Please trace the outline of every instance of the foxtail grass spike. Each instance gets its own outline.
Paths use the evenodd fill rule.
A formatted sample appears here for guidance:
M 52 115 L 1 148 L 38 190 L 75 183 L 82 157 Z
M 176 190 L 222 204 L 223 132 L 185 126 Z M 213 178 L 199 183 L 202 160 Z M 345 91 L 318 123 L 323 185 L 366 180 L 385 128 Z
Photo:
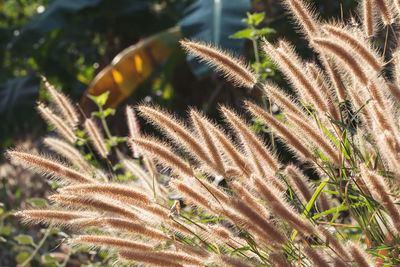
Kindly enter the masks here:
M 58 133 L 71 143 L 74 143 L 77 139 L 77 138 L 73 131 L 71 127 L 64 122 L 60 117 L 54 114 L 52 110 L 41 103 L 38 103 L 37 108 L 37 109 L 41 115 L 46 121 L 46 122 L 54 127 L 57 132 Z
M 200 58 L 200 60 L 205 62 L 214 67 L 219 71 L 223 72 L 226 78 L 231 81 L 235 84 L 239 86 L 243 86 L 251 89 L 257 82 L 257 80 L 251 69 L 244 63 L 240 60 L 235 58 L 230 54 L 215 47 L 204 43 L 186 40 L 183 40 L 179 42 L 183 48 L 189 53 Z
M 68 97 L 61 93 L 56 91 L 56 90 L 53 85 L 50 84 L 47 79 L 43 76 L 42 75 L 42 79 L 45 85 L 45 86 L 60 110 L 63 116 L 67 121 L 72 128 L 75 128 L 79 122 L 79 116 L 75 108 Z
M 25 152 L 17 151 L 7 151 L 8 155 L 12 161 L 23 164 L 29 168 L 32 168 L 47 175 L 65 179 L 68 181 L 75 183 L 92 183 L 95 181 L 90 178 L 67 166 L 53 159 Z
M 98 128 L 95 124 L 92 119 L 86 119 L 85 124 L 85 128 L 87 132 L 94 147 L 102 158 L 107 158 L 107 157 L 109 153 L 107 147 L 106 147 L 104 138 L 102 134 Z

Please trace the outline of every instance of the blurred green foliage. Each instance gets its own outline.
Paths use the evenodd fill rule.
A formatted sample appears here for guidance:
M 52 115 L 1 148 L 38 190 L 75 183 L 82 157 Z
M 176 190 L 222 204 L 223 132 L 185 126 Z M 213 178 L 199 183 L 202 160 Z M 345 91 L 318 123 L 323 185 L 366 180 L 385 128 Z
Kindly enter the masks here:
M 0 30 L 0 63 L 5 71 L 0 74 L 0 114 L 4 119 L 0 135 L 3 146 L 9 146 L 16 131 L 24 132 L 30 129 L 37 120 L 31 111 L 38 96 L 42 99 L 47 96 L 39 93 L 39 75 L 44 75 L 52 84 L 70 94 L 74 100 L 79 99 L 96 74 L 111 62 L 120 51 L 144 38 L 177 25 L 181 25 L 183 36 L 215 43 L 238 53 L 242 52 L 243 42 L 231 40 L 227 37 L 244 25 L 240 19 L 250 7 L 250 0 L 241 0 L 235 3 L 225 0 L 221 1 L 163 0 L 117 0 L 113 1 L 99 0 L 77 0 L 29 1 L 11 0 L 0 4 L 1 15 Z M 172 56 L 162 67 L 157 68 L 154 76 L 143 85 L 144 93 L 139 93 L 136 100 L 148 96 L 152 99 L 162 97 L 168 102 L 183 102 L 180 97 L 175 98 L 176 73 L 181 70 L 177 68 L 184 63 L 185 57 L 181 51 Z M 192 66 L 193 73 L 202 76 L 211 71 L 203 65 Z M 204 97 L 198 101 L 190 104 L 201 105 Z M 183 79 L 196 78 L 187 76 Z

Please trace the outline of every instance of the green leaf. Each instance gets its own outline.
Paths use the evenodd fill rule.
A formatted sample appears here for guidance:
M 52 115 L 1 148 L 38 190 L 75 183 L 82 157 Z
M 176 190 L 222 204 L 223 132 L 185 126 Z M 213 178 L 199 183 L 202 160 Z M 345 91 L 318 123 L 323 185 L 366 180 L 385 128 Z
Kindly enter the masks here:
M 60 234 L 61 232 L 59 228 L 53 227 L 55 228 L 51 228 L 49 232 L 49 236 L 50 235 Z
M 255 30 L 255 34 L 258 36 L 263 36 L 275 33 L 277 32 L 274 29 L 270 28 L 262 28 L 260 29 Z
M 9 236 L 11 233 L 11 228 L 7 226 L 3 226 L 5 227 L 0 227 L 0 235 L 7 236 Z
M 327 183 L 329 180 L 329 178 L 327 178 L 320 184 L 310 200 L 307 205 L 304 211 L 303 216 L 304 217 L 306 217 L 317 199 L 319 195 L 324 188 Z
M 123 143 L 127 141 L 127 138 L 125 137 L 116 137 L 116 139 L 115 139 L 117 143 Z
M 319 186 L 306 206 L 302 216 L 306 218 L 308 214 L 318 197 L 321 192 L 322 191 L 329 180 L 329 178 L 326 178 Z M 292 235 L 291 238 L 293 241 L 296 236 L 298 232 L 295 230 Z M 335 210 L 336 212 L 336 209 Z
M 53 265 L 59 262 L 59 260 L 58 259 L 53 257 L 49 254 L 45 254 L 41 256 L 41 259 L 42 263 L 46 264 L 47 265 Z
M 105 118 L 111 114 L 112 115 L 116 114 L 115 113 L 115 109 L 111 108 L 107 108 L 106 110 L 102 111 L 100 111 L 92 112 L 92 116 L 95 116 L 101 118 Z
M 345 155 L 347 159 L 350 159 L 351 153 L 351 149 L 350 144 L 348 138 L 348 133 L 349 132 L 345 131 L 344 139 L 344 143 L 342 147 L 342 151 L 344 155 Z
M 103 259 L 107 259 L 109 256 L 109 252 L 105 251 L 99 251 L 97 255 L 103 258 Z
M 105 92 L 98 96 L 88 95 L 89 98 L 100 107 L 103 107 L 106 103 L 110 92 L 108 91 Z
M 117 164 L 112 167 L 113 171 L 116 171 L 124 167 L 124 165 L 120 163 Z
M 21 245 L 35 245 L 32 237 L 28 235 L 19 235 L 13 238 Z
M 5 237 L 0 236 L 0 242 L 4 242 L 3 243 L 7 242 L 7 239 L 3 238 Z
M 238 39 L 246 38 L 251 40 L 252 38 L 252 30 L 250 29 L 246 29 L 239 31 L 229 36 L 229 38 Z
M 126 181 L 129 179 L 125 176 L 120 174 L 118 176 L 117 174 L 116 180 L 119 181 Z
M 232 252 L 231 251 L 231 255 L 244 251 L 249 251 L 250 249 L 250 247 L 248 246 L 244 246 L 236 249 Z
M 316 120 L 318 124 L 328 136 L 337 147 L 340 148 L 340 146 L 339 142 L 330 132 L 325 126 L 321 124 L 319 120 L 317 120 L 313 114 L 306 105 L 303 104 L 303 105 L 307 110 L 310 115 Z
M 249 20 L 249 24 L 252 25 L 256 26 L 262 22 L 264 20 L 265 14 L 264 12 L 259 12 L 261 13 L 256 13 L 250 14 L 248 13 Z
M 110 114 L 113 115 L 115 114 L 115 109 L 111 108 L 108 108 L 102 112 L 105 114 L 103 114 L 105 118 L 106 117 L 110 115 Z
M 48 203 L 47 202 L 45 199 L 39 198 L 31 198 L 26 201 L 34 207 L 39 208 L 41 208 L 46 207 Z
M 85 134 L 85 131 L 83 131 L 78 129 L 74 131 L 76 132 L 74 133 L 78 136 L 76 137 L 83 138 L 84 138 Z
M 97 111 L 93 112 L 92 111 L 91 115 L 96 117 L 101 118 L 103 117 L 103 112 Z
M 28 252 L 24 251 L 25 252 L 20 252 L 15 258 L 17 262 L 17 263 L 21 264 L 22 263 L 27 259 L 29 258 L 30 254 Z

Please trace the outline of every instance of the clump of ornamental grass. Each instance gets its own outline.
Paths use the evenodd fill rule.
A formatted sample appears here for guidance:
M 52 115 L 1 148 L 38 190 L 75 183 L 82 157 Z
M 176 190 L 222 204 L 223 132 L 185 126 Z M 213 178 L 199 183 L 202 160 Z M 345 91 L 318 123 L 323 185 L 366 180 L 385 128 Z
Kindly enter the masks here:
M 270 145 L 258 134 L 251 130 L 251 123 L 229 107 L 221 106 L 220 110 L 228 127 L 219 126 L 197 110 L 190 110 L 190 120 L 185 122 L 159 107 L 144 105 L 136 107 L 139 115 L 158 128 L 166 137 L 162 140 L 140 132 L 134 108 L 127 106 L 126 113 L 130 137 L 123 139 L 112 137 L 102 115 L 102 129 L 95 118 L 87 118 L 82 126 L 72 103 L 44 80 L 55 105 L 38 104 L 38 111 L 54 128 L 61 138 L 47 137 L 44 144 L 65 158 L 66 162 L 24 151 L 12 150 L 7 153 L 12 161 L 62 181 L 54 194 L 49 197 L 53 204 L 45 209 L 29 209 L 17 212 L 23 222 L 57 224 L 73 230 L 67 242 L 74 246 L 89 245 L 110 250 L 120 262 L 165 266 L 384 266 L 400 264 L 400 216 L 398 196 L 400 185 L 399 73 L 400 65 L 398 48 L 389 61 L 390 50 L 373 48 L 374 36 L 384 28 L 396 29 L 392 25 L 399 16 L 399 1 L 363 0 L 360 8 L 362 12 L 360 23 L 323 23 L 303 0 L 284 0 L 286 5 L 315 55 L 315 62 L 303 62 L 297 54 L 295 46 L 284 40 L 274 43 L 262 40 L 260 44 L 266 54 L 274 61 L 293 90 L 295 95 L 287 95 L 276 85 L 259 81 L 247 64 L 228 53 L 208 44 L 187 40 L 180 42 L 186 51 L 213 66 L 237 85 L 263 91 L 269 99 L 281 107 L 283 116 L 275 116 L 266 108 L 249 101 L 244 104 L 250 116 L 262 122 L 274 138 L 294 155 L 293 163 L 282 162 L 278 146 Z M 117 146 L 122 142 L 130 146 L 134 157 L 123 156 Z M 88 162 L 82 153 L 93 147 L 98 163 Z M 123 169 L 113 168 L 110 157 L 117 154 L 117 165 Z M 103 164 L 108 171 L 99 168 Z

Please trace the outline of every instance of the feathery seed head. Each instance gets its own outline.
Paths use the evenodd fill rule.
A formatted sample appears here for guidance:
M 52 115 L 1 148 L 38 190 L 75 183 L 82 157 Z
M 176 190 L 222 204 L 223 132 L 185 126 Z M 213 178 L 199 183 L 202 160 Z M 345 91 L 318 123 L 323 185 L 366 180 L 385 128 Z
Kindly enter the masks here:
M 280 46 L 279 48 L 275 48 L 271 45 L 264 38 L 264 43 L 263 48 L 266 54 L 271 57 L 274 61 L 279 67 L 289 81 L 293 86 L 296 91 L 305 102 L 309 102 L 310 96 L 314 94 L 315 96 L 315 90 L 311 81 L 304 71 L 305 67 L 303 63 L 300 59 L 295 51 L 294 47 L 287 42 L 282 40 L 279 42 Z M 309 90 L 313 90 L 312 92 Z
M 290 184 L 293 188 L 296 193 L 300 198 L 303 202 L 303 204 L 304 204 L 308 203 L 312 196 L 311 186 L 307 179 L 303 174 L 300 169 L 295 166 L 291 164 L 287 166 L 286 165 L 285 171 L 288 175 Z
M 50 108 L 39 102 L 38 101 L 37 109 L 41 115 L 46 121 L 49 124 L 55 127 L 56 132 L 68 140 L 69 142 L 74 143 L 77 139 L 77 138 L 70 126 L 65 123 L 63 119 L 53 113 L 53 112 Z
M 282 138 L 286 140 L 290 146 L 294 148 L 293 150 L 299 155 L 303 157 L 307 160 L 312 160 L 313 156 L 312 152 L 301 142 L 297 136 L 284 125 L 276 119 L 270 114 L 258 106 L 250 102 L 246 101 L 245 103 L 248 109 L 254 116 L 259 118 L 262 120 L 278 134 Z
M 361 41 L 359 40 L 360 36 L 354 37 L 355 32 L 351 32 L 342 27 L 335 26 L 327 24 L 322 27 L 323 31 L 327 33 L 330 37 L 334 37 L 343 42 L 359 55 L 359 57 L 372 67 L 375 71 L 379 73 L 382 69 L 382 63 L 380 58 L 374 52 L 370 50 L 370 48 L 366 46 L 364 40 Z
M 278 216 L 284 221 L 288 222 L 294 229 L 296 229 L 306 235 L 312 235 L 314 231 L 313 227 L 309 221 L 302 217 L 297 214 L 294 210 L 285 200 L 283 194 L 270 186 L 260 177 L 253 175 L 252 177 L 252 181 L 255 187 L 262 198 L 266 201 L 269 206 L 272 213 Z
M 211 212 L 214 213 L 220 209 L 214 201 L 208 199 L 205 195 L 200 192 L 204 190 L 198 189 L 199 188 L 193 189 L 193 183 L 190 187 L 185 183 L 176 179 L 170 181 L 170 185 L 176 190 L 180 193 L 182 194 L 188 199 L 195 204 L 206 209 Z
M 348 241 L 346 245 L 349 250 L 349 252 L 353 259 L 359 267 L 360 266 L 371 267 L 375 265 L 369 260 L 367 254 L 360 250 L 360 249 L 357 245 L 350 241 Z
M 225 175 L 225 169 L 223 160 L 213 139 L 213 136 L 210 134 L 208 125 L 212 124 L 203 116 L 194 110 L 190 110 L 190 115 L 194 126 L 201 138 L 204 144 L 207 149 L 209 157 L 211 158 L 213 163 L 210 167 L 214 169 L 220 175 Z
M 263 235 L 266 235 L 270 245 L 273 246 L 273 242 L 274 243 L 279 246 L 285 243 L 285 237 L 281 231 L 270 221 L 266 218 L 263 217 L 259 214 L 248 204 L 242 200 L 235 198 L 231 198 L 230 206 L 237 212 L 246 218 L 246 220 L 250 221 L 252 225 L 251 227 L 255 228 L 256 227 L 263 232 Z
M 221 110 L 224 115 L 228 121 L 232 126 L 233 129 L 240 135 L 242 142 L 246 147 L 248 154 L 253 151 L 257 152 L 257 157 L 253 157 L 253 161 L 257 161 L 262 160 L 263 164 L 265 164 L 274 174 L 279 168 L 279 164 L 274 155 L 267 149 L 265 144 L 251 131 L 246 123 L 237 115 L 231 110 L 225 107 L 221 106 Z
M 285 0 L 284 2 L 289 10 L 293 13 L 298 24 L 309 37 L 314 37 L 319 35 L 319 27 L 316 16 L 311 10 L 310 12 L 311 8 L 306 4 L 305 4 L 303 0 Z
M 142 236 L 148 239 L 164 242 L 170 240 L 167 235 L 163 232 L 153 227 L 151 227 L 137 223 L 135 223 L 130 220 L 120 218 L 110 217 L 102 218 L 101 217 L 100 221 L 103 225 L 118 231 L 125 232 L 131 232 Z
M 80 235 L 77 237 L 69 240 L 69 244 L 88 244 L 98 246 L 104 246 L 114 248 L 122 248 L 130 250 L 135 250 L 139 251 L 142 250 L 144 251 L 149 250 L 153 250 L 153 246 L 142 243 L 135 241 L 133 241 L 126 239 L 114 237 L 101 235 Z
M 389 25 L 393 23 L 394 22 L 393 15 L 391 7 L 389 7 L 388 2 L 385 0 L 374 0 L 375 4 L 377 7 L 381 17 L 384 24 L 385 25 Z
M 108 158 L 107 157 L 109 153 L 105 144 L 105 141 L 103 135 L 95 124 L 92 119 L 86 119 L 85 123 L 84 124 L 86 130 L 94 147 L 97 151 L 101 157 L 106 158 Z
M 107 212 L 118 215 L 131 220 L 135 221 L 139 219 L 139 218 L 132 209 L 122 206 L 118 203 L 116 203 L 104 197 L 101 199 L 89 198 L 85 196 L 77 195 L 69 195 L 59 194 L 57 195 L 53 195 L 49 197 L 49 199 L 63 205 L 76 207 L 81 208 L 93 209 L 99 211 Z
M 48 175 L 65 179 L 70 182 L 77 183 L 92 183 L 95 181 L 90 178 L 80 173 L 61 163 L 56 160 L 48 158 L 42 156 L 20 151 L 13 151 L 9 150 L 7 153 L 10 158 L 13 162 L 19 163 L 23 165 Z
M 44 76 L 42 76 L 42 81 L 44 82 L 45 86 L 60 110 L 64 119 L 66 119 L 66 120 L 71 127 L 75 128 L 79 122 L 79 116 L 75 108 L 68 97 L 61 93 L 56 91 L 56 90 L 53 85 L 50 84 Z
M 368 37 L 372 37 L 375 35 L 376 25 L 376 14 L 375 10 L 374 5 L 375 0 L 363 0 L 362 2 L 363 18 L 363 22 L 364 30 L 366 34 Z
M 286 116 L 296 127 L 305 137 L 306 139 L 311 140 L 314 145 L 329 158 L 329 160 L 337 166 L 340 166 L 341 164 L 340 152 L 335 149 L 328 140 L 330 140 L 322 133 L 309 121 L 305 121 L 300 119 L 295 115 L 287 112 Z
M 303 119 L 307 119 L 307 115 L 303 113 L 302 107 L 301 107 L 296 103 L 292 97 L 283 92 L 283 90 L 279 88 L 278 87 L 267 83 L 264 87 L 264 90 L 268 96 L 269 96 L 275 101 L 286 111 L 292 112 Z
M 375 199 L 379 200 L 386 209 L 393 222 L 394 226 L 399 233 L 400 231 L 400 213 L 399 209 L 392 198 L 389 193 L 388 187 L 383 177 L 366 169 L 365 167 L 361 166 L 360 168 L 362 177 L 365 183 Z
M 44 139 L 44 143 L 52 150 L 58 153 L 68 159 L 70 162 L 81 170 L 88 174 L 92 172 L 92 168 L 86 161 L 78 150 L 66 142 L 60 139 L 51 137 L 47 137 Z
M 209 125 L 209 129 L 211 134 L 212 134 L 214 139 L 219 143 L 221 149 L 226 156 L 232 161 L 233 165 L 237 167 L 246 177 L 250 177 L 249 176 L 251 172 L 250 164 L 245 158 L 241 151 L 239 149 L 230 139 L 225 133 L 224 131 L 213 125 Z
M 235 84 L 239 86 L 243 86 L 251 89 L 257 82 L 257 80 L 251 69 L 241 60 L 235 58 L 230 54 L 215 47 L 204 43 L 186 40 L 181 40 L 180 43 L 181 45 L 188 53 L 200 58 L 200 60 L 204 61 L 210 65 L 214 67 L 219 71 L 223 72 L 226 78 L 231 81 Z
M 147 195 L 134 189 L 132 186 L 127 185 L 123 185 L 116 183 L 111 183 L 107 184 L 82 184 L 69 186 L 61 188 L 59 191 L 64 194 L 69 193 L 78 193 L 85 195 L 104 195 L 123 203 L 126 202 L 133 205 L 137 205 L 141 207 L 151 204 L 151 200 L 147 196 Z
M 154 158 L 165 166 L 170 167 L 174 170 L 178 171 L 183 175 L 191 177 L 194 173 L 191 167 L 183 160 L 174 153 L 171 148 L 157 139 L 148 137 L 144 138 L 133 138 L 129 140 L 142 149 L 143 153 L 146 153 Z
M 221 254 L 220 254 L 213 256 L 213 260 L 220 264 L 221 266 L 238 267 L 250 267 L 253 266 L 249 264 L 238 258 L 233 258 L 233 257 Z
M 130 171 L 133 175 L 139 179 L 141 183 L 143 183 L 146 188 L 148 189 L 148 193 L 154 194 L 153 190 L 156 190 L 156 194 L 160 196 L 160 186 L 158 182 L 153 184 L 153 176 L 155 179 L 156 175 L 156 169 L 154 165 L 155 173 L 150 174 L 143 169 L 135 162 L 131 160 L 125 159 L 124 158 L 123 163 L 123 164 L 126 170 Z M 152 162 L 146 155 L 144 161 L 150 161 Z M 132 144 L 132 142 L 129 143 Z
M 196 140 L 192 135 L 191 131 L 181 122 L 175 118 L 170 114 L 156 107 L 151 107 L 144 105 L 138 107 L 141 116 L 145 117 L 161 130 L 161 131 L 166 132 L 167 136 L 175 142 L 179 146 L 183 148 L 197 159 L 199 159 L 212 167 L 213 163 L 203 145 Z
M 38 209 L 31 209 L 29 210 L 24 210 L 18 212 L 14 215 L 22 217 L 24 222 L 45 223 L 49 224 L 52 222 L 63 224 L 73 224 L 72 222 L 78 219 L 84 219 L 95 218 L 99 214 L 91 212 L 91 213 L 80 211 L 60 210 Z
M 129 137 L 131 138 L 140 137 L 140 127 L 137 119 L 133 109 L 131 106 L 127 106 L 126 109 L 126 113 L 127 123 L 129 131 Z M 132 147 L 133 153 L 134 158 L 138 158 L 140 154 L 137 147 Z
M 347 51 L 343 46 L 332 40 L 325 38 L 315 38 L 311 41 L 324 52 L 338 57 L 357 79 L 357 80 L 361 85 L 366 86 L 369 80 L 365 72 L 365 68 L 362 67 L 356 59 L 355 55 Z
M 135 251 L 129 250 L 125 251 L 121 251 L 117 253 L 121 259 L 131 261 L 144 263 L 157 266 L 174 267 L 183 267 L 183 265 L 178 263 L 172 258 L 166 258 L 165 255 L 159 254 L 158 252 L 154 251 L 146 251 L 146 253 L 140 250 Z
M 316 227 L 318 233 L 323 236 L 324 240 L 324 242 L 330 246 L 340 257 L 347 261 L 351 260 L 351 255 L 348 253 L 347 248 L 345 248 L 342 244 L 335 236 L 322 226 L 317 226 L 319 227 Z
M 323 251 L 317 251 L 314 249 L 308 246 L 304 246 L 306 247 L 302 248 L 304 254 L 318 267 L 324 267 L 329 266 L 329 264 L 323 256 L 325 254 L 321 252 Z

